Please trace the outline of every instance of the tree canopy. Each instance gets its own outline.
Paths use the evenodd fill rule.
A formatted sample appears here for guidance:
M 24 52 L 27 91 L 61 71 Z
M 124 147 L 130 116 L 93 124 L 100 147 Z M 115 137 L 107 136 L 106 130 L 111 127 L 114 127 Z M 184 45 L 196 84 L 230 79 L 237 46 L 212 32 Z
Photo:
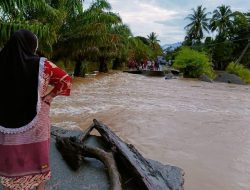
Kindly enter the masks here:
M 31 30 L 38 36 L 39 42 L 39 46 L 38 53 L 47 57 L 55 61 L 68 61 L 75 64 L 75 76 L 81 75 L 81 71 L 86 60 L 100 63 L 99 71 L 107 72 L 107 64 L 113 60 L 118 60 L 124 63 L 131 58 L 140 57 L 144 53 L 148 58 L 161 52 L 156 33 L 152 32 L 153 35 L 147 40 L 149 44 L 145 44 L 134 37 L 128 26 L 124 24 L 119 14 L 112 12 L 112 8 L 110 4 L 107 0 L 97 0 L 93 1 L 89 8 L 85 8 L 84 0 L 38 0 L 34 1 L 30 0 L 13 0 L 9 1 L 5 0 L 0 2 L 0 49 L 16 30 L 25 28 Z M 157 53 L 152 53 L 153 50 Z
M 209 26 L 208 22 L 209 20 L 207 17 L 209 13 L 206 13 L 206 8 L 203 8 L 202 5 L 198 6 L 196 10 L 192 8 L 193 14 L 190 14 L 185 18 L 188 19 L 192 22 L 186 26 L 185 27 L 186 31 L 187 29 L 187 33 L 186 40 L 189 41 L 188 44 L 197 43 L 197 42 L 199 43 L 204 36 L 204 32 L 203 31 L 209 32 Z
M 185 27 L 187 34 L 185 40 L 183 44 L 191 47 L 196 50 L 200 51 L 204 51 L 211 56 L 215 70 L 216 69 L 224 70 L 230 62 L 235 61 L 241 56 L 243 51 L 247 45 L 250 39 L 250 13 L 244 13 L 237 11 L 233 12 L 230 6 L 226 5 L 220 5 L 213 11 L 210 18 L 208 17 L 211 13 L 206 12 L 206 8 L 201 7 L 203 6 L 198 6 L 197 9 L 192 9 L 192 13 L 185 18 L 191 22 Z M 250 59 L 249 51 L 246 51 L 242 57 L 241 63 L 250 68 Z

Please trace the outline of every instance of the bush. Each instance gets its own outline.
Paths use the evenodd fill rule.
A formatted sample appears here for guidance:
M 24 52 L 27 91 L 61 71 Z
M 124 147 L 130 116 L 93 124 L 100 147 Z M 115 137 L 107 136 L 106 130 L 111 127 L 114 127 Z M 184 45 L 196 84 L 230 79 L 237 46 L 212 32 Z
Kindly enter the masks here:
M 249 84 L 250 82 L 250 70 L 244 67 L 243 65 L 234 63 L 235 62 L 232 62 L 227 66 L 226 71 L 232 74 L 234 74 L 238 76 L 245 82 Z
M 215 76 L 212 66 L 212 64 L 210 61 L 208 56 L 204 53 L 199 52 L 191 49 L 187 47 L 182 47 L 180 51 L 178 53 L 174 61 L 173 67 L 180 70 L 182 73 L 183 71 L 183 75 L 187 77 L 192 77 L 196 78 L 200 76 L 201 74 L 205 74 L 211 79 L 213 79 Z

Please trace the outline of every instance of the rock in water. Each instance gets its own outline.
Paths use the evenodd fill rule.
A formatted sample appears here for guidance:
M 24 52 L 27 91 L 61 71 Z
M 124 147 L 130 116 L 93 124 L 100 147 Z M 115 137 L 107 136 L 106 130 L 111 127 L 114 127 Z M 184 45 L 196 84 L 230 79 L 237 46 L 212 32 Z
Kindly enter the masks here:
M 202 74 L 201 76 L 200 74 L 199 80 L 206 82 L 208 82 L 212 83 L 213 82 L 206 74 Z
M 174 74 L 170 73 L 166 74 L 165 77 L 166 81 L 168 79 L 173 79 L 174 78 Z
M 78 171 L 72 171 L 69 167 L 65 162 L 56 147 L 56 143 L 55 136 L 58 135 L 67 137 L 72 136 L 78 136 L 82 134 L 82 131 L 71 130 L 67 130 L 57 127 L 52 127 L 51 134 L 52 134 L 51 143 L 51 153 L 50 155 L 52 176 L 46 185 L 46 190 L 109 190 L 109 180 L 107 170 L 103 164 L 103 163 L 98 160 L 91 158 L 84 158 L 84 161 L 81 167 Z M 148 160 L 154 168 L 155 170 L 159 171 L 168 185 L 169 189 L 174 190 L 184 190 L 184 173 L 182 169 L 175 166 L 168 165 L 164 165 L 157 161 L 152 160 Z M 126 172 L 127 176 L 125 178 L 122 176 L 123 181 L 122 190 L 136 190 L 141 189 L 137 186 L 136 179 L 131 178 L 128 171 L 121 171 L 121 174 Z M 90 136 L 85 142 L 87 145 L 104 149 L 107 149 L 101 138 L 96 136 Z M 4 188 L 0 186 L 0 190 Z
M 230 74 L 226 72 L 220 72 L 216 78 L 213 80 L 217 82 L 222 82 L 236 84 L 245 85 L 246 83 L 238 76 L 234 74 Z

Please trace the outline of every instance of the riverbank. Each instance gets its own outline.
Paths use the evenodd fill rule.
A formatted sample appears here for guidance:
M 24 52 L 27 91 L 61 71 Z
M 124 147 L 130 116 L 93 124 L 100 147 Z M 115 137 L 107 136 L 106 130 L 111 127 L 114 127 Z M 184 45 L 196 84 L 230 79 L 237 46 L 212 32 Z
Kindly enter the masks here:
M 74 81 L 72 95 L 69 97 L 61 97 L 56 98 L 52 105 L 51 115 L 53 124 L 59 126 L 70 128 L 79 128 L 86 129 L 93 118 L 97 118 L 107 124 L 120 137 L 128 143 L 134 144 L 137 149 L 146 157 L 151 159 L 158 160 L 165 164 L 175 165 L 181 167 L 185 172 L 185 190 L 232 190 L 248 190 L 250 178 L 250 164 L 249 160 L 250 154 L 250 130 L 249 126 L 250 118 L 250 103 L 249 94 L 250 90 L 249 86 L 220 83 L 209 83 L 193 80 L 180 79 L 170 80 L 166 80 L 162 78 L 147 77 L 140 75 L 134 75 L 118 72 L 87 83 L 80 80 L 90 80 L 88 79 L 78 79 Z

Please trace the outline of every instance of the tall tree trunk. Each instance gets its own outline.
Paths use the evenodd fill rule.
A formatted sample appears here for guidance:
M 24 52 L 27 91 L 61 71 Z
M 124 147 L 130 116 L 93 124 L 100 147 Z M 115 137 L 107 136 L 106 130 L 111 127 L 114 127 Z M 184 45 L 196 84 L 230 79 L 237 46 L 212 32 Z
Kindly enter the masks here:
M 82 76 L 80 77 L 83 77 L 85 76 L 85 72 L 83 72 L 83 66 L 84 56 L 80 55 L 76 58 L 75 62 L 76 61 L 75 67 L 74 70 L 74 76 L 78 77 Z
M 117 70 L 117 69 L 121 69 L 122 67 L 122 63 L 120 59 L 118 58 L 117 58 L 113 61 L 113 65 L 112 69 Z
M 108 72 L 108 68 L 106 60 L 104 57 L 100 57 L 99 60 L 100 64 L 99 68 L 99 72 L 106 72 L 104 73 Z
M 82 64 L 82 63 L 79 59 L 77 60 L 76 61 L 76 62 L 74 70 L 74 76 L 79 77 L 81 72 Z

